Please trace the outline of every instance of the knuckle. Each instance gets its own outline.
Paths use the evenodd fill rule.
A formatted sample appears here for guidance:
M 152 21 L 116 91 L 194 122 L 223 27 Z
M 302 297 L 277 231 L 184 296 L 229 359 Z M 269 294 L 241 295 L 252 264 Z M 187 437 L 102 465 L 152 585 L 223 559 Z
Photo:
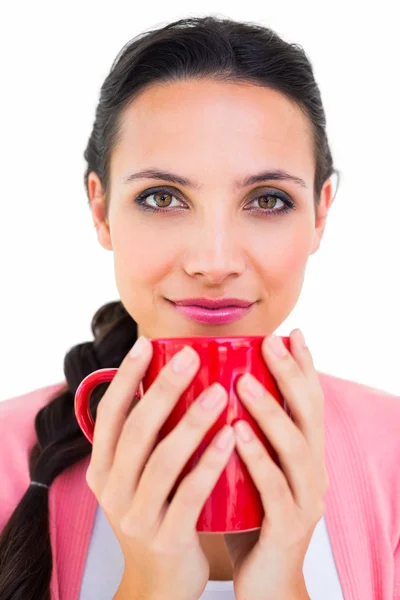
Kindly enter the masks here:
M 204 469 L 210 471 L 215 472 L 216 469 L 221 467 L 225 460 L 224 453 L 219 450 L 212 444 L 207 450 L 204 454 Z
M 134 418 L 128 417 L 123 424 L 121 433 L 121 437 L 123 436 L 129 441 L 139 446 L 145 443 L 146 434 L 147 428 L 143 424 L 143 420 L 140 416 L 139 410 L 135 413 Z
M 215 478 L 221 465 L 221 453 L 208 449 L 202 456 L 197 468 L 189 474 L 182 480 L 179 491 L 182 503 L 186 506 L 197 506 L 199 502 L 203 499 L 205 494 Z
M 279 359 L 279 363 L 276 370 L 276 377 L 281 379 L 285 379 L 289 376 L 295 374 L 295 367 L 298 368 L 293 357 L 290 353 L 287 353 Z M 274 376 L 275 378 L 275 373 Z
M 216 471 L 221 468 L 221 466 L 224 462 L 224 453 L 217 450 L 214 445 L 211 445 L 202 456 L 200 464 L 200 469 L 204 474 L 204 478 L 208 479 L 208 473 L 215 475 Z
M 266 401 L 268 402 L 264 402 L 261 409 L 264 415 L 269 419 L 280 418 L 281 416 L 281 409 L 277 402 L 273 401 Z
M 293 438 L 288 449 L 288 452 L 298 464 L 303 464 L 308 460 L 309 452 L 308 446 L 300 436 L 293 436 Z
M 182 482 L 180 488 L 180 500 L 184 506 L 189 507 L 193 507 L 198 505 L 201 498 L 203 497 L 205 485 L 204 484 L 204 477 L 200 477 L 198 473 L 196 476 L 187 476 Z
M 265 448 L 259 444 L 256 444 L 254 449 L 251 449 L 252 453 L 252 460 L 257 466 L 260 465 L 265 465 L 266 461 L 269 465 L 269 460 L 266 455 Z
M 162 479 L 171 479 L 175 475 L 176 469 L 175 461 L 173 460 L 169 446 L 168 439 L 166 438 L 158 444 L 149 459 L 146 465 L 146 470 L 151 471 L 152 476 L 157 480 Z
M 170 368 L 166 364 L 161 370 L 157 379 L 157 383 L 158 391 L 162 392 L 167 393 L 175 392 L 179 387 L 179 381 Z
M 97 495 L 99 494 L 99 489 L 100 481 L 104 474 L 103 470 L 92 463 L 90 463 L 86 472 L 85 478 L 87 484 L 92 491 Z
M 291 363 L 287 370 L 288 371 L 284 374 L 285 384 L 289 390 L 288 385 L 289 380 L 290 382 L 290 389 L 293 390 L 293 394 L 295 393 L 294 390 L 299 390 L 300 395 L 305 389 L 305 383 L 304 374 L 299 370 L 299 366 L 295 363 Z M 309 388 L 306 393 L 310 394 Z
M 126 514 L 120 519 L 119 523 L 119 527 L 122 533 L 123 533 L 131 538 L 140 539 L 141 533 L 140 519 L 135 517 L 130 514 Z
M 280 499 L 284 499 L 287 495 L 287 484 L 281 476 L 276 476 L 274 479 L 272 487 L 273 489 L 274 497 Z
M 286 361 L 282 360 L 280 368 L 281 369 L 277 369 L 277 376 L 276 378 L 279 383 L 281 383 L 284 389 L 288 389 L 289 383 L 290 381 L 290 388 L 300 390 L 304 389 L 304 374 L 300 370 L 299 366 L 293 359 L 289 360 L 291 356 L 287 356 Z
M 190 406 L 190 409 L 186 412 L 184 420 L 185 426 L 191 430 L 198 430 L 206 421 L 206 415 L 204 410 L 195 403 Z
M 104 512 L 109 515 L 113 515 L 113 510 L 115 495 L 115 490 L 114 492 L 106 485 L 99 496 L 98 501 Z

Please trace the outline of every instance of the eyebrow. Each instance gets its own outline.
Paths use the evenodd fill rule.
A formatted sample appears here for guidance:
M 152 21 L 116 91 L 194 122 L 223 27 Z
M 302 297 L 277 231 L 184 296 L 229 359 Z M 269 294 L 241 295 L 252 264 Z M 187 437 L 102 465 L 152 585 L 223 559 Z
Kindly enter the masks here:
M 167 180 L 173 183 L 177 184 L 198 190 L 201 188 L 200 184 L 187 178 L 178 175 L 170 172 L 158 169 L 148 168 L 128 175 L 122 179 L 122 184 L 128 184 L 141 179 L 160 179 Z M 283 181 L 290 181 L 302 187 L 308 188 L 304 180 L 281 169 L 276 169 L 272 170 L 266 170 L 247 176 L 241 180 L 234 181 L 234 189 L 239 189 L 253 184 L 262 182 L 266 180 Z

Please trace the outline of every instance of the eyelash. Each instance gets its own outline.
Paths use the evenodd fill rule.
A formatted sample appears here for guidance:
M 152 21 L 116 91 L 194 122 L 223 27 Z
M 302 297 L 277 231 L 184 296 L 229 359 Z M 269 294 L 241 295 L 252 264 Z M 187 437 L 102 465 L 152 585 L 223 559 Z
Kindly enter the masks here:
M 263 209 L 261 208 L 250 211 L 251 212 L 262 213 L 260 214 L 271 216 L 281 215 L 295 209 L 296 207 L 294 203 L 285 195 L 278 191 L 261 194 L 252 200 L 255 201 L 268 196 L 272 196 L 276 197 L 283 202 L 285 206 L 277 210 L 273 209 Z M 160 187 L 162 188 L 152 188 L 144 191 L 137 196 L 133 201 L 143 210 L 158 213 L 167 212 L 169 207 L 161 208 L 157 208 L 146 205 L 145 201 L 148 197 L 160 192 L 170 195 L 175 198 L 178 199 L 176 195 L 166 188 Z

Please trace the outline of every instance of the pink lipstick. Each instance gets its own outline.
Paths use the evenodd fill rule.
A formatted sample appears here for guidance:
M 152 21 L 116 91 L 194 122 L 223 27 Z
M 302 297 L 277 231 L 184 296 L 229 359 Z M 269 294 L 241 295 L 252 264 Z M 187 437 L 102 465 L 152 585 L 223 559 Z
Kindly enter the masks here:
M 217 299 L 205 298 L 189 298 L 189 299 L 177 301 L 170 301 L 178 312 L 187 318 L 205 324 L 217 324 L 215 325 L 230 323 L 243 317 L 248 314 L 255 303 L 249 301 L 236 298 L 221 298 Z

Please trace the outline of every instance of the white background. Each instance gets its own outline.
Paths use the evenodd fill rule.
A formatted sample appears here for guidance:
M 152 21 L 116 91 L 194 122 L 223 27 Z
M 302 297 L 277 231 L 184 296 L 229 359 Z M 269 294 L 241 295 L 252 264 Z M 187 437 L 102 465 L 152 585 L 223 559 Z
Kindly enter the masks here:
M 118 298 L 113 271 L 112 253 L 102 249 L 96 238 L 83 185 L 84 162 L 83 152 L 90 134 L 101 85 L 121 47 L 140 32 L 183 17 L 211 14 L 247 21 L 254 21 L 275 29 L 287 41 L 301 44 L 311 59 L 327 115 L 329 137 L 336 167 L 341 170 L 342 180 L 328 222 L 320 250 L 309 259 L 304 286 L 296 308 L 276 332 L 287 336 L 294 327 L 302 327 L 318 370 L 400 395 L 399 318 L 400 198 L 399 165 L 400 116 L 399 48 L 395 1 L 374 3 L 356 2 L 242 2 L 220 1 L 149 3 L 115 0 L 107 2 L 4 2 L 0 11 L 1 219 L 0 251 L 1 263 L 1 358 L 0 401 L 63 380 L 63 357 L 71 346 L 91 339 L 90 318 L 102 304 Z

